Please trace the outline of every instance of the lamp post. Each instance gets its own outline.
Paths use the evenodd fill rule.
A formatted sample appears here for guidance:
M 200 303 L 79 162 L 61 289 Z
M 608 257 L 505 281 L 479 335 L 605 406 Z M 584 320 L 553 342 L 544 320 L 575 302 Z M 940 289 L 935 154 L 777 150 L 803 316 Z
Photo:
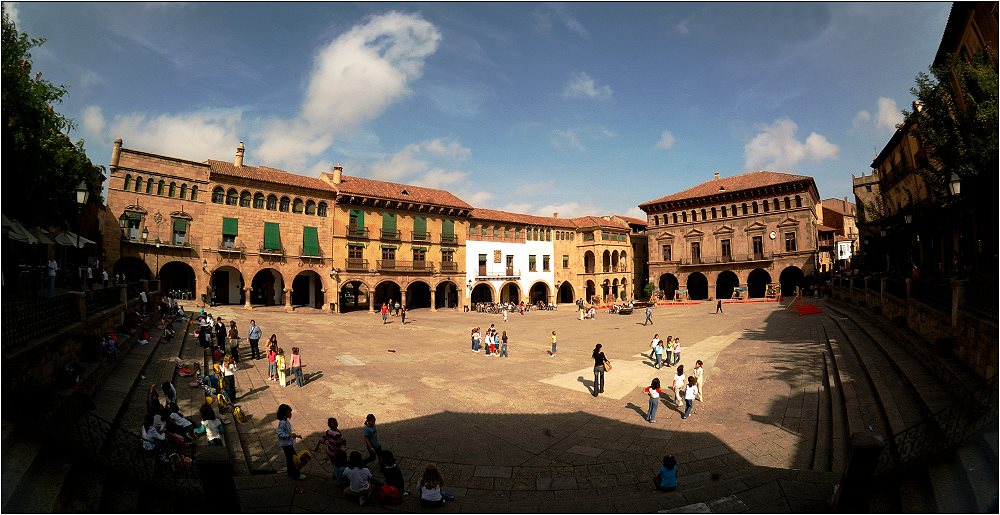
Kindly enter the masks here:
M 957 275 L 960 263 L 958 258 L 961 248 L 961 223 L 958 216 L 954 216 L 953 241 L 953 243 L 952 275 Z M 952 198 L 952 204 L 955 205 L 961 192 L 961 179 L 956 173 L 952 173 L 949 180 L 948 185 L 949 192 Z M 956 215 L 960 214 L 960 210 L 956 208 Z
M 78 207 L 78 224 L 77 241 L 76 245 L 78 252 L 81 247 L 80 243 L 81 239 L 80 232 L 82 232 L 82 211 L 89 198 L 89 190 L 85 181 L 81 181 L 75 190 L 76 200 Z M 81 277 L 82 281 L 85 277 Z
M 153 220 L 156 225 L 156 238 L 155 242 L 156 252 L 156 272 L 155 277 L 158 281 L 160 273 L 158 263 L 160 244 L 161 246 L 160 233 L 160 226 L 164 219 L 164 218 L 160 212 L 158 212 L 154 215 Z

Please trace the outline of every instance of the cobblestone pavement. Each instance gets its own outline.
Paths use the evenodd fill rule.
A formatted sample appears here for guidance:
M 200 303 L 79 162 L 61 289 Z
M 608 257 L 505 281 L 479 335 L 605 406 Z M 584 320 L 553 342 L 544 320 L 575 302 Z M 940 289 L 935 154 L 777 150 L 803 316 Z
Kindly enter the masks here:
M 459 498 L 444 511 L 599 511 L 798 511 L 819 509 L 832 492 L 832 474 L 808 471 L 813 461 L 822 360 L 813 317 L 800 317 L 774 303 L 726 304 L 726 314 L 714 314 L 714 304 L 656 307 L 652 326 L 642 326 L 643 313 L 626 316 L 602 314 L 594 321 L 578 321 L 572 309 L 514 315 L 505 324 L 499 315 L 413 309 L 404 325 L 394 316 L 384 326 L 378 314 L 355 312 L 342 315 L 264 308 L 246 311 L 234 306 L 212 308 L 212 313 L 237 322 L 244 336 L 252 316 L 263 329 L 265 339 L 274 332 L 288 356 L 293 346 L 301 348 L 306 387 L 282 386 L 267 380 L 266 360 L 242 360 L 238 377 L 239 401 L 252 420 L 238 427 L 251 474 L 237 478 L 243 512 L 354 510 L 358 505 L 345 502 L 329 479 L 332 467 L 321 458 L 305 467 L 306 481 L 292 482 L 283 475 L 284 461 L 274 437 L 276 407 L 283 402 L 294 406 L 294 429 L 306 437 L 296 448 L 314 448 L 330 416 L 337 418 L 352 450 L 364 448 L 361 430 L 366 413 L 375 413 L 383 446 L 398 456 L 408 485 L 414 485 L 425 463 L 436 463 L 444 474 L 447 489 Z M 654 424 L 644 420 L 648 402 L 641 389 L 657 376 L 666 387 L 674 375 L 673 367 L 656 370 L 645 356 L 654 333 L 682 337 L 682 362 L 689 376 L 696 359 L 704 360 L 706 371 L 705 400 L 686 421 L 666 394 Z M 485 330 L 491 323 L 509 335 L 510 358 L 487 357 L 470 351 L 470 330 L 477 325 Z M 669 494 L 651 492 L 651 480 L 664 453 L 679 458 L 681 489 Z M 605 395 L 592 397 L 592 348 L 600 342 L 615 368 L 606 374 Z M 547 356 L 551 331 L 558 333 L 558 356 Z M 421 507 L 411 498 L 393 510 L 414 511 Z

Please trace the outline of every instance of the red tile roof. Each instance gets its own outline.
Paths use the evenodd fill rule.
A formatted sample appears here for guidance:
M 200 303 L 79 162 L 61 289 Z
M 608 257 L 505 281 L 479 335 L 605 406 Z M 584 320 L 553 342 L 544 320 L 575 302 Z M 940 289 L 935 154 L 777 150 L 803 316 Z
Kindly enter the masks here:
M 711 196 L 718 194 L 721 188 L 726 192 L 743 191 L 763 187 L 802 181 L 814 182 L 812 177 L 769 171 L 757 171 L 734 176 L 709 180 L 686 190 L 640 204 L 639 208 L 665 202 Z
M 503 222 L 537 226 L 560 227 L 574 229 L 576 228 L 575 224 L 569 219 L 537 216 L 482 208 L 475 208 L 470 215 L 470 219 L 477 220 Z
M 393 200 L 404 201 L 465 209 L 473 209 L 473 207 L 448 191 L 390 182 L 366 178 L 343 175 L 339 184 L 331 184 L 326 187 L 334 187 L 340 194 L 347 194 Z M 325 171 L 323 175 L 332 182 L 332 175 Z
M 629 229 L 628 224 L 622 220 L 616 220 L 613 218 L 609 220 L 602 217 L 588 216 L 585 216 L 572 219 L 578 228 L 604 228 L 625 229 Z
M 630 224 L 639 225 L 646 227 L 649 224 L 646 220 L 620 215 L 615 215 L 617 216 L 625 221 Z
M 817 225 L 817 231 L 820 232 L 835 232 L 837 229 L 823 225 Z
M 245 165 L 238 167 L 229 162 L 213 160 L 208 160 L 212 173 L 228 176 L 310 189 L 328 192 L 332 198 L 334 192 L 332 188 L 319 178 L 309 177 L 264 166 L 251 166 Z

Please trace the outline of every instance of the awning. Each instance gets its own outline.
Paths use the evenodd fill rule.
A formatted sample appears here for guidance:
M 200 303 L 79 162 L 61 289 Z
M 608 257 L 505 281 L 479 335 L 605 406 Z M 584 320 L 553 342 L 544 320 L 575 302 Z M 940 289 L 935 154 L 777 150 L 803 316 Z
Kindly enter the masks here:
M 85 245 L 90 244 L 95 244 L 95 242 L 86 238 L 78 236 L 78 235 L 70 231 L 63 231 L 58 233 L 57 233 L 53 239 L 57 243 L 61 245 L 70 246 L 81 248 Z
M 238 219 L 234 218 L 223 218 L 222 231 L 223 236 L 238 236 Z
M 40 242 L 37 237 L 16 220 L 9 219 L 4 215 L 2 215 L 2 226 L 6 231 L 8 237 L 16 241 L 31 244 L 36 244 Z
M 428 247 L 424 246 L 414 246 L 413 245 L 412 250 L 423 251 L 428 251 Z
M 32 234 L 39 240 L 39 243 L 51 245 L 56 243 L 49 237 L 49 233 L 40 228 L 36 227 L 31 230 Z
M 303 255 L 308 256 L 319 256 L 319 244 L 317 228 L 315 227 L 303 227 Z

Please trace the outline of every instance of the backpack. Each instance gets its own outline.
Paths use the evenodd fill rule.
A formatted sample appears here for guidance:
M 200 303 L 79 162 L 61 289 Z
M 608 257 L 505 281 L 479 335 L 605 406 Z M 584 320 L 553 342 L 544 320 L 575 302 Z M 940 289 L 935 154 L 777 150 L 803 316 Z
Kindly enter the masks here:
M 242 409 L 241 405 L 234 405 L 232 412 L 234 419 L 239 423 L 246 423 L 247 418 Z
M 293 455 L 293 462 L 296 468 L 301 470 L 303 467 L 311 461 L 313 457 L 313 453 L 308 450 L 302 450 Z
M 229 404 L 227 397 L 224 393 L 219 393 L 216 397 L 218 407 L 220 411 L 227 408 Z
M 381 504 L 391 505 L 402 504 L 402 494 L 398 488 L 387 484 L 383 484 L 378 491 Z

